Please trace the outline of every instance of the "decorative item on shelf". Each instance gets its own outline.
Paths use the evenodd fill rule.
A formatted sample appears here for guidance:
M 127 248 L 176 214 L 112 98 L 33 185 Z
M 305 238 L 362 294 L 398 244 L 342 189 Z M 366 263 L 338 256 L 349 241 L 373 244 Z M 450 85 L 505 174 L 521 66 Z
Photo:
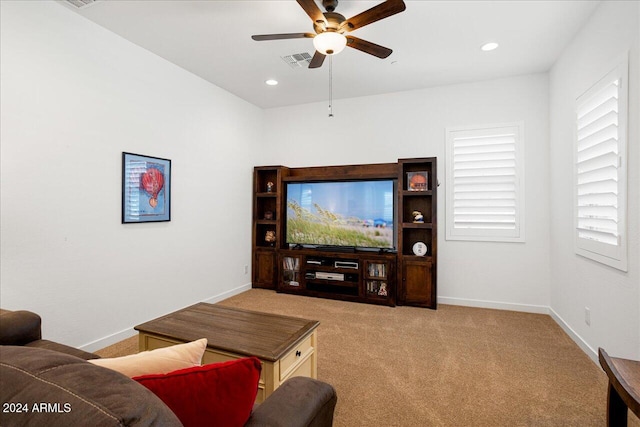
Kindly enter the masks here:
M 276 235 L 274 230 L 267 230 L 265 234 L 265 242 L 268 243 L 272 246 L 275 244 L 276 240 Z
M 427 247 L 425 243 L 419 241 L 414 244 L 412 248 L 413 253 L 417 256 L 422 256 L 426 255 L 427 251 Z
M 424 223 L 424 218 L 423 214 L 419 211 L 418 212 L 417 210 L 412 212 L 413 222 L 414 223 Z
M 386 283 L 382 283 L 378 292 L 378 295 L 381 296 L 388 296 L 387 286 Z
M 274 183 L 270 181 L 268 183 L 267 181 L 266 187 L 267 193 L 272 193 L 274 188 Z
M 428 187 L 428 182 L 427 171 L 419 171 L 415 172 L 407 172 L 407 191 L 427 191 Z
M 265 211 L 264 214 L 264 219 L 267 220 L 273 220 L 274 216 L 272 211 Z

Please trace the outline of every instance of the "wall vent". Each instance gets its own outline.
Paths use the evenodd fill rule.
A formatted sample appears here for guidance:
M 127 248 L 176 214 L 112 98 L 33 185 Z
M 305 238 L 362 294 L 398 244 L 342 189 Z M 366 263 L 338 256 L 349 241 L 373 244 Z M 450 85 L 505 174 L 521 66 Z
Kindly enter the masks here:
M 65 0 L 67 3 L 79 9 L 84 8 L 91 5 L 97 1 L 98 0 Z
M 281 57 L 291 68 L 308 68 L 309 65 L 312 59 L 312 57 L 309 53 L 305 52 L 304 53 L 294 54 Z

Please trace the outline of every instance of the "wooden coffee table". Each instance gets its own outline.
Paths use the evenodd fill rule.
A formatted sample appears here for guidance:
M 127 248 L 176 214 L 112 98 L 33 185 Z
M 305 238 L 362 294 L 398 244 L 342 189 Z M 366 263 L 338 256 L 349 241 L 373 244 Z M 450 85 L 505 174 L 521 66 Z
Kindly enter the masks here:
M 203 338 L 208 339 L 208 345 L 203 358 L 203 364 L 222 362 L 249 356 L 260 358 L 262 369 L 256 402 L 262 402 L 281 384 L 287 379 L 296 376 L 303 376 L 317 378 L 317 343 L 316 328 L 320 325 L 317 321 L 245 310 L 204 303 L 199 303 L 186 308 L 139 325 L 134 328 L 139 332 L 139 347 L 141 351 L 149 350 L 192 341 Z

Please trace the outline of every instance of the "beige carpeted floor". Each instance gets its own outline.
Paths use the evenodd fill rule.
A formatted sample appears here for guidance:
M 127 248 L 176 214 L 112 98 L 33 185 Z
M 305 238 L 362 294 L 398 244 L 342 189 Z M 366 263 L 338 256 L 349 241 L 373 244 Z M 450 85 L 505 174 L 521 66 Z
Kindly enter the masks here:
M 442 305 L 436 311 L 410 307 L 386 307 L 281 294 L 266 290 L 253 289 L 219 303 L 223 305 L 319 320 L 318 341 L 318 378 L 335 386 L 338 396 L 334 426 L 339 427 L 374 426 L 605 426 L 607 378 L 600 368 L 589 359 L 549 316 L 515 312 Z M 138 351 L 135 337 L 97 352 L 103 356 L 118 356 Z M 630 413 L 629 427 L 640 427 L 638 419 Z

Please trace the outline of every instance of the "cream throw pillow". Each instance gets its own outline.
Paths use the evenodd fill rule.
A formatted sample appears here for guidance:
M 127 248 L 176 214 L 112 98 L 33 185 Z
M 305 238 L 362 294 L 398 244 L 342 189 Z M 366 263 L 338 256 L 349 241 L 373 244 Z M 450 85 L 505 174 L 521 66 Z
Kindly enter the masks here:
M 89 360 L 90 363 L 117 371 L 131 378 L 137 376 L 153 374 L 165 374 L 180 369 L 201 366 L 202 358 L 207 345 L 207 339 L 204 338 L 199 340 L 187 343 L 141 352 L 137 354 L 113 358 L 106 358 Z

